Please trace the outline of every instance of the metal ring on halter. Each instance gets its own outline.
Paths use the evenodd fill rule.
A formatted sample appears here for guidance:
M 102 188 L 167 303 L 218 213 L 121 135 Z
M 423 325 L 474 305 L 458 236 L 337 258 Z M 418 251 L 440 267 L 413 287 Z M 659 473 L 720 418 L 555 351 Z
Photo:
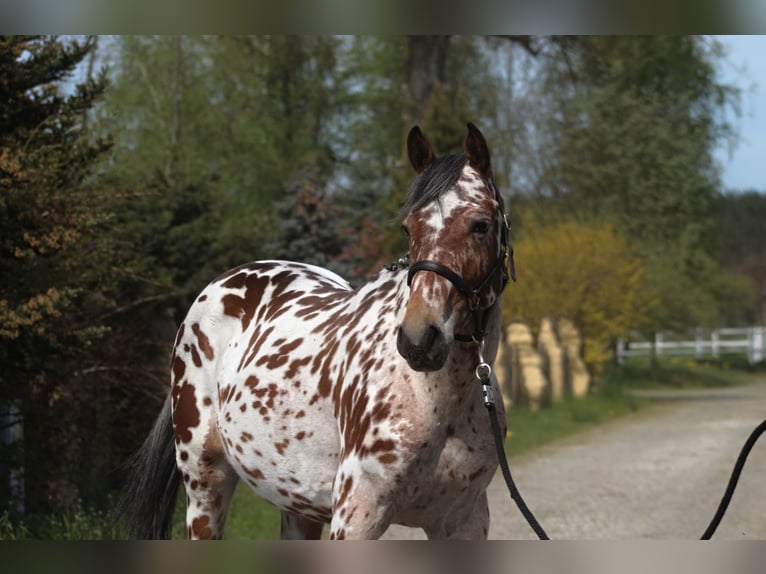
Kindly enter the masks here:
M 489 381 L 492 373 L 492 368 L 488 363 L 484 362 L 480 362 L 476 368 L 475 372 L 477 379 L 483 383 Z

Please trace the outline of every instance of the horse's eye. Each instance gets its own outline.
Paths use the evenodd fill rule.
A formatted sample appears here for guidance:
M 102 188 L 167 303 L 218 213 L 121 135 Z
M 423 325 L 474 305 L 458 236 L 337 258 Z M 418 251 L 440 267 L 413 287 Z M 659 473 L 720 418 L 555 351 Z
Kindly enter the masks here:
M 402 224 L 401 227 L 401 229 L 404 235 L 408 238 L 410 237 L 410 233 L 408 228 L 406 225 Z
M 485 220 L 478 220 L 472 223 L 471 232 L 477 234 L 481 235 L 485 235 L 489 232 L 490 226 L 489 222 Z

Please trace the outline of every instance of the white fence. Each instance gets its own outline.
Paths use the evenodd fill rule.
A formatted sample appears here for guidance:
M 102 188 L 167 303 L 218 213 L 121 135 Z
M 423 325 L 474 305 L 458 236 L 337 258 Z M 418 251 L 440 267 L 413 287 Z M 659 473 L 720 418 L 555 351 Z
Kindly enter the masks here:
M 658 332 L 654 341 L 618 339 L 616 351 L 618 363 L 623 364 L 628 358 L 638 356 L 650 356 L 654 352 L 658 357 L 665 356 L 688 355 L 700 359 L 708 357 L 717 358 L 724 354 L 746 354 L 750 365 L 766 361 L 766 327 L 749 327 L 747 328 L 724 328 L 707 331 L 702 329 L 697 329 L 693 339 L 681 340 L 672 332 Z

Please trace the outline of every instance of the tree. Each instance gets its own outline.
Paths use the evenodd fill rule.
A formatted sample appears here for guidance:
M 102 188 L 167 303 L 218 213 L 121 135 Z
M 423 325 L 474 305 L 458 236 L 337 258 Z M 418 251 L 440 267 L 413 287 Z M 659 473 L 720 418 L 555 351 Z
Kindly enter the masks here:
M 338 135 L 332 123 L 345 103 L 345 78 L 336 58 L 340 40 L 330 37 L 260 36 L 235 37 L 125 37 L 118 42 L 112 91 L 102 114 L 102 124 L 119 135 L 113 161 L 105 170 L 113 178 L 154 194 L 156 208 L 168 214 L 171 229 L 179 216 L 184 223 L 185 233 L 169 230 L 172 235 L 157 254 L 158 264 L 169 271 L 186 298 L 176 311 L 178 321 L 196 292 L 213 277 L 229 267 L 254 259 L 274 256 L 268 248 L 280 244 L 276 207 L 288 200 L 309 173 L 312 184 L 330 192 L 337 163 Z
M 731 318 L 730 323 L 762 324 L 766 319 L 764 312 L 766 305 L 766 233 L 763 222 L 766 217 L 766 194 L 751 189 L 740 192 L 719 193 L 714 200 L 716 219 L 716 241 L 711 253 L 722 267 L 731 273 L 749 278 L 754 292 L 749 296 L 732 297 L 728 299 L 732 304 L 724 307 L 725 311 Z
M 586 226 L 572 221 L 548 225 L 537 225 L 527 219 L 524 235 L 513 245 L 519 282 L 509 285 L 504 294 L 503 309 L 506 323 L 519 318 L 536 330 L 543 318 L 550 317 L 554 319 L 567 318 L 573 321 L 581 331 L 584 342 L 584 360 L 594 375 L 598 376 L 611 356 L 614 341 L 636 325 L 651 306 L 643 291 L 643 266 L 637 254 L 624 237 L 617 233 L 610 224 L 594 222 Z
M 559 37 L 544 45 L 538 82 L 544 96 L 540 104 L 543 113 L 538 119 L 539 160 L 529 168 L 531 193 L 555 199 L 547 203 L 549 217 L 588 221 L 594 217 L 611 221 L 618 232 L 629 238 L 646 263 L 646 290 L 656 299 L 656 313 L 648 315 L 643 327 L 651 331 L 669 328 L 669 323 L 691 327 L 708 322 L 718 315 L 715 299 L 706 282 L 700 282 L 698 272 L 713 242 L 713 199 L 720 184 L 713 152 L 718 144 L 734 136 L 728 114 L 736 112 L 738 91 L 718 81 L 716 71 L 721 55 L 720 47 L 710 39 L 688 36 L 651 36 L 643 37 Z M 672 295 L 682 286 L 686 295 Z M 697 310 L 684 305 L 696 301 Z
M 683 36 L 651 37 L 583 37 L 558 39 L 558 43 L 569 55 L 570 67 L 562 66 L 561 59 L 552 60 L 544 82 L 566 86 L 553 92 L 558 105 L 548 129 L 551 136 L 545 140 L 554 150 L 556 161 L 548 169 L 541 182 L 546 193 L 562 198 L 568 209 L 615 217 L 616 224 L 631 237 L 644 242 L 680 242 L 685 249 L 699 242 L 709 228 L 711 199 L 720 182 L 712 153 L 719 142 L 733 135 L 725 114 L 736 105 L 737 90 L 717 82 L 715 62 L 720 55 L 718 47 L 704 38 Z
M 338 208 L 328 202 L 322 190 L 307 177 L 300 185 L 299 189 L 290 192 L 288 196 L 279 203 L 277 212 L 279 219 L 277 226 L 277 239 L 266 248 L 273 258 L 297 261 L 333 269 L 340 274 L 347 276 L 351 269 L 339 260 L 346 243 L 345 238 L 335 224 L 338 214 Z
M 377 212 L 390 222 L 386 227 L 373 213 L 356 224 L 358 243 L 365 247 L 370 268 L 394 260 L 404 253 L 406 244 L 393 218 L 403 203 L 413 175 L 404 154 L 406 134 L 415 123 L 421 125 L 438 153 L 460 151 L 465 134 L 465 124 L 470 121 L 481 125 L 490 140 L 497 140 L 499 149 L 507 136 L 499 130 L 493 135 L 499 111 L 503 106 L 498 89 L 502 82 L 493 56 L 493 44 L 480 37 L 440 36 L 408 36 L 404 37 L 355 37 L 346 54 L 349 74 L 356 78 L 360 86 L 351 99 L 353 113 L 349 116 L 348 128 L 354 139 L 348 142 L 354 148 L 342 170 L 348 181 L 335 197 L 340 203 L 358 206 L 363 198 L 362 213 Z M 374 232 L 376 248 L 372 248 L 367 236 Z M 498 171 L 498 182 L 506 182 L 508 177 Z M 513 46 L 524 42 L 514 40 Z
M 71 469 L 82 445 L 68 442 L 70 425 L 75 424 L 77 412 L 72 412 L 72 397 L 80 391 L 71 377 L 75 365 L 104 331 L 101 325 L 89 323 L 78 310 L 85 308 L 102 309 L 100 294 L 91 289 L 99 274 L 91 257 L 96 249 L 90 242 L 92 229 L 105 222 L 102 200 L 85 183 L 93 164 L 109 150 L 109 141 L 86 139 L 81 128 L 84 115 L 103 93 L 107 83 L 102 75 L 78 85 L 72 95 L 62 94 L 58 86 L 93 49 L 91 40 L 64 43 L 53 37 L 31 36 L 1 36 L 0 45 L 0 135 L 0 326 L 0 402 L 18 404 L 24 421 L 24 443 L 18 451 L 0 453 L 7 465 L 25 465 L 27 509 L 38 510 L 72 499 Z

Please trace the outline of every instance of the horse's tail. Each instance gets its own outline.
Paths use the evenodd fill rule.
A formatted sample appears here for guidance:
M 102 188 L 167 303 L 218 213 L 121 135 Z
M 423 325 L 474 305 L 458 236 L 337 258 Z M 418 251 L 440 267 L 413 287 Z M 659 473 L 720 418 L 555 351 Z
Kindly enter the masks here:
M 169 539 L 170 535 L 172 519 L 180 478 L 176 463 L 172 416 L 172 403 L 169 394 L 152 430 L 135 456 L 129 476 L 117 507 L 117 517 L 126 529 L 130 539 Z

